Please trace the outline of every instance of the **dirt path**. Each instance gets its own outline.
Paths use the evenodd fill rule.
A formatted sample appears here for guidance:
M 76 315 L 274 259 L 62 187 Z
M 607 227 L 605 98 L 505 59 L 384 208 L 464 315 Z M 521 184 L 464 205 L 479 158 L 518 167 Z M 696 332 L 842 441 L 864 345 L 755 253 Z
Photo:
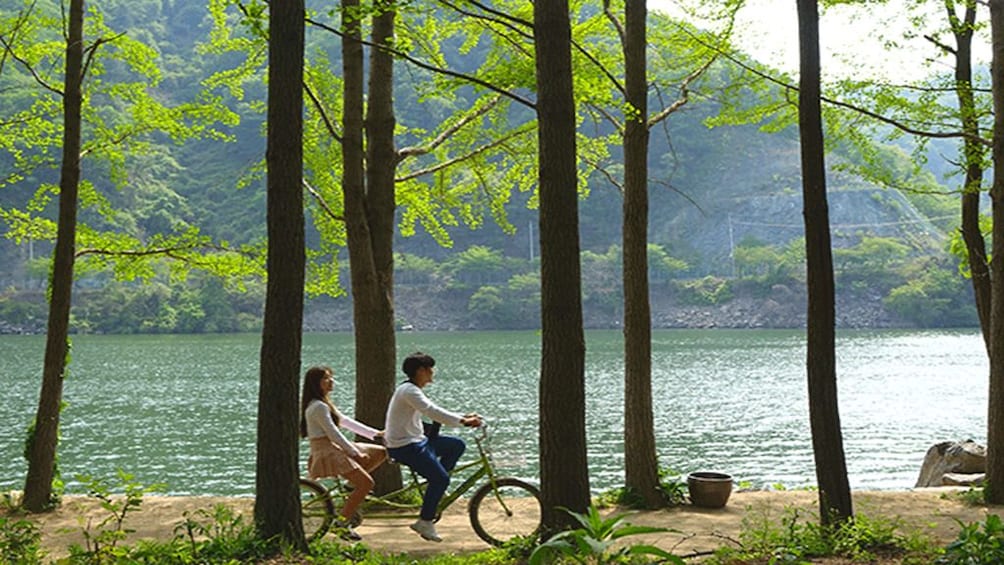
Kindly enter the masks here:
M 666 510 L 638 512 L 627 511 L 627 520 L 633 524 L 671 528 L 677 532 L 636 537 L 631 540 L 654 543 L 679 555 L 708 550 L 738 541 L 745 519 L 755 525 L 767 520 L 777 524 L 792 509 L 797 508 L 807 513 L 811 520 L 816 514 L 817 493 L 809 491 L 751 491 L 734 493 L 725 508 L 710 510 L 687 505 Z M 988 512 L 1004 515 L 1004 507 L 989 509 L 965 505 L 955 496 L 949 496 L 951 489 L 919 489 L 906 491 L 862 491 L 854 493 L 855 512 L 859 515 L 897 519 L 902 526 L 901 532 L 920 531 L 946 544 L 958 534 L 957 519 L 965 523 L 984 520 Z M 444 540 L 441 544 L 424 541 L 408 528 L 409 520 L 375 519 L 366 521 L 358 529 L 366 544 L 379 551 L 390 553 L 406 553 L 415 557 L 437 554 L 456 554 L 480 551 L 489 548 L 471 529 L 464 504 L 456 504 L 442 519 L 437 527 Z M 207 524 L 207 519 L 199 517 L 198 511 L 210 511 L 216 504 L 225 504 L 251 521 L 253 498 L 146 496 L 141 507 L 127 516 L 124 526 L 131 530 L 127 544 L 143 538 L 169 540 L 173 537 L 176 526 L 184 521 L 186 512 Z M 89 520 L 93 528 L 109 514 L 94 500 L 82 497 L 68 497 L 57 511 L 28 518 L 39 524 L 43 533 L 43 544 L 50 558 L 64 557 L 70 544 L 84 544 L 83 531 Z

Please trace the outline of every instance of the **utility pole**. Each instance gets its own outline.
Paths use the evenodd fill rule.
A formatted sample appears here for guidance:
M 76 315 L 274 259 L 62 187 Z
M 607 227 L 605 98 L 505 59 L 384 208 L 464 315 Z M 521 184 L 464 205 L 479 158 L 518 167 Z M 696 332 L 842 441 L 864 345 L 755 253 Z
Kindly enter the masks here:
M 736 267 L 734 253 L 735 246 L 734 241 L 733 225 L 732 221 L 731 214 L 728 214 L 728 221 L 729 247 L 730 250 L 729 255 L 731 265 L 732 277 L 734 280 L 736 277 Z
M 532 263 L 534 259 L 534 251 L 533 220 L 528 221 L 528 229 L 529 227 L 528 235 L 529 257 L 529 261 Z

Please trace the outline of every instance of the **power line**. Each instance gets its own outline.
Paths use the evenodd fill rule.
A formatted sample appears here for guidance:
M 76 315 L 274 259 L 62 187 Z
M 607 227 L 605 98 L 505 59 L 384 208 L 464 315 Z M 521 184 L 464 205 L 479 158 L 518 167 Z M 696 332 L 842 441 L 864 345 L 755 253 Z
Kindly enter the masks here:
M 902 220 L 894 222 L 885 222 L 854 224 L 831 224 L 830 228 L 853 228 L 915 224 L 929 223 L 936 220 L 950 219 L 957 217 L 954 215 L 931 218 L 927 218 L 912 220 Z M 759 227 L 798 228 L 804 228 L 804 224 L 790 224 L 768 223 L 746 222 L 731 220 L 731 224 Z

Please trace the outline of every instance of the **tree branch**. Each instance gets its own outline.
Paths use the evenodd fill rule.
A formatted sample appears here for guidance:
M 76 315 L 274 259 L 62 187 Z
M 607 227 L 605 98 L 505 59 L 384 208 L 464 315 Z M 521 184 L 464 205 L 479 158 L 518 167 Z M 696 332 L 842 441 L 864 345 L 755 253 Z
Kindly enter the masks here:
M 428 143 L 420 147 L 416 146 L 404 148 L 397 152 L 399 161 L 408 157 L 418 156 L 427 154 L 439 146 L 452 135 L 477 118 L 485 114 L 497 105 L 502 96 L 497 96 L 480 108 L 470 114 L 465 116 L 456 123 L 446 129 L 434 139 Z
M 21 64 L 26 70 L 41 87 L 61 97 L 63 96 L 63 91 L 49 84 L 38 74 L 33 66 L 27 61 L 16 54 L 13 48 L 13 37 L 10 42 L 2 35 L 0 35 L 0 43 L 4 47 L 5 59 L 7 54 L 14 60 Z M 15 29 L 16 32 L 20 27 L 20 21 L 18 25 Z M 27 19 L 27 12 L 23 17 Z
M 670 115 L 689 102 L 689 85 L 703 74 L 716 61 L 718 56 L 716 55 L 708 59 L 706 63 L 685 77 L 680 86 L 680 97 L 669 106 L 659 112 L 649 119 L 646 125 L 650 128 L 664 120 Z
M 624 192 L 624 186 L 615 176 L 599 163 L 592 161 L 587 158 L 583 158 L 584 162 L 592 167 L 596 171 L 605 177 L 606 177 L 609 182 L 623 194 Z
M 80 257 L 86 255 L 97 255 L 131 257 L 140 257 L 162 255 L 181 260 L 189 260 L 176 254 L 182 251 L 190 251 L 202 249 L 231 252 L 240 252 L 233 249 L 223 246 L 212 244 L 204 244 L 200 245 L 190 245 L 170 247 L 127 250 L 112 250 L 97 248 L 83 248 L 78 250 L 73 256 Z
M 342 143 L 342 138 L 336 130 L 334 125 L 328 116 L 321 102 L 310 87 L 305 82 L 304 89 L 316 109 L 321 117 L 326 129 L 329 133 L 338 143 Z
M 339 215 L 334 212 L 320 193 L 311 185 L 305 180 L 304 180 L 302 184 L 311 195 L 318 203 L 330 218 L 331 219 L 337 222 L 344 222 L 344 216 Z
M 356 38 L 360 43 L 373 48 L 380 49 L 424 69 L 444 75 L 460 79 L 483 87 L 532 109 L 536 108 L 535 103 L 516 94 L 473 76 L 428 64 L 398 50 L 385 45 L 376 45 L 369 41 Z M 338 30 L 315 20 L 307 18 L 308 23 L 335 34 L 341 37 L 342 33 Z
M 498 139 L 491 143 L 482 146 L 464 155 L 459 156 L 426 168 L 411 172 L 403 176 L 396 178 L 394 182 L 402 182 L 438 172 L 451 166 L 474 157 L 488 150 L 503 144 L 512 139 L 536 130 L 536 127 L 532 125 L 524 125 L 523 129 L 517 130 L 510 135 Z
M 844 108 L 868 117 L 912 135 L 934 138 L 968 138 L 989 147 L 992 141 L 976 136 L 972 136 L 964 132 L 957 131 L 947 132 L 928 131 L 917 129 L 899 121 L 849 103 L 833 99 L 822 95 L 819 100 L 831 105 Z M 767 81 L 793 92 L 799 92 L 799 86 L 788 83 L 739 60 L 736 56 L 721 49 L 717 46 L 708 44 L 698 37 L 685 30 L 695 40 L 741 68 Z

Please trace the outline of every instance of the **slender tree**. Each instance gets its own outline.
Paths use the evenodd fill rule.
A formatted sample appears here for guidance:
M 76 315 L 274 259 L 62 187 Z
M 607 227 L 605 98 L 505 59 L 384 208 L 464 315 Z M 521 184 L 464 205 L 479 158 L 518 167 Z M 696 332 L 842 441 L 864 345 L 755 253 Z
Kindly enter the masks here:
M 303 197 L 303 155 L 302 142 L 304 22 L 305 12 L 303 0 L 289 0 L 271 3 L 269 15 L 269 65 L 266 160 L 268 167 L 267 188 L 268 276 L 260 356 L 260 376 L 257 429 L 256 493 L 254 516 L 259 537 L 270 540 L 278 539 L 298 549 L 306 549 L 300 511 L 299 486 L 299 428 L 298 397 L 300 381 L 305 257 Z
M 63 143 L 60 182 L 58 226 L 50 284 L 50 303 L 42 386 L 33 431 L 28 444 L 28 469 L 22 506 L 31 511 L 42 511 L 52 503 L 52 483 L 55 473 L 55 463 L 63 385 L 69 351 L 68 331 L 72 292 L 79 183 L 81 171 L 81 117 L 84 46 L 83 41 L 84 0 L 71 0 L 66 40 L 65 78 L 63 92 Z
M 389 51 L 375 47 L 370 50 L 368 92 L 364 128 L 366 140 L 364 174 L 353 172 L 353 182 L 344 184 L 347 236 L 351 270 L 356 353 L 356 417 L 381 429 L 396 378 L 396 347 L 393 290 L 393 244 L 395 229 L 395 176 L 398 160 L 394 141 L 395 123 L 393 104 L 393 57 Z M 378 2 L 372 20 L 372 45 L 388 46 L 393 41 L 396 11 L 393 0 Z M 386 492 L 401 487 L 401 476 L 394 466 L 384 466 L 376 471 L 377 492 Z M 342 44 L 353 53 L 352 74 L 345 74 L 347 92 L 349 79 L 362 81 L 358 69 L 362 51 L 356 38 L 347 37 Z M 360 102 L 361 89 L 352 86 L 353 113 Z M 354 155 L 362 147 L 353 147 L 349 154 Z M 354 133 L 352 142 L 363 137 Z M 359 166 L 358 158 L 354 158 L 353 166 Z M 350 108 L 347 94 L 345 108 Z
M 1004 504 L 1004 341 L 997 337 L 1004 335 L 1004 261 L 994 260 L 990 262 L 991 276 L 993 283 L 990 312 L 991 334 L 997 338 L 990 341 L 989 351 L 990 367 L 988 406 L 988 423 L 987 482 L 986 501 L 995 504 Z M 1000 73 L 1004 72 L 1004 0 L 989 0 L 992 44 L 992 61 L 991 68 L 994 117 L 992 149 L 994 173 L 991 191 L 993 224 L 992 231 L 992 254 L 994 258 L 1004 257 L 1004 81 Z
M 570 518 L 557 509 L 561 507 L 583 513 L 589 505 L 589 485 L 585 425 L 585 344 L 582 319 L 576 152 L 576 125 L 572 83 L 570 19 L 567 0 L 534 2 L 534 39 L 536 50 L 536 64 L 539 167 L 542 353 L 539 390 L 540 426 L 539 430 L 541 487 L 545 531 L 553 532 L 571 524 Z
M 50 165 L 47 155 L 58 144 L 62 157 L 56 227 L 42 206 L 56 190 L 46 183 L 35 188 L 34 202 L 22 210 L 0 207 L 9 237 L 32 240 L 56 232 L 50 283 L 50 305 L 42 389 L 26 452 L 29 461 L 24 500 L 26 507 L 38 511 L 54 501 L 53 482 L 59 483 L 56 459 L 63 383 L 69 361 L 69 321 L 74 273 L 82 265 L 97 270 L 114 263 L 116 278 L 133 279 L 152 275 L 151 263 L 167 255 L 179 261 L 181 273 L 189 268 L 188 260 L 216 274 L 239 277 L 234 261 L 191 226 L 174 227 L 173 235 L 121 227 L 121 214 L 97 188 L 95 178 L 82 178 L 82 160 L 85 155 L 100 159 L 112 182 L 122 187 L 128 177 L 132 191 L 141 192 L 143 183 L 129 177 L 131 159 L 149 149 L 151 132 L 167 133 L 176 141 L 215 133 L 208 124 L 227 117 L 216 103 L 165 105 L 155 94 L 161 70 L 150 62 L 154 52 L 143 43 L 107 28 L 96 5 L 73 1 L 62 22 L 65 50 L 59 54 L 45 35 L 52 32 L 54 9 L 29 1 L 17 15 L 15 28 L 4 28 L 0 40 L 5 48 L 0 67 L 20 67 L 39 89 L 25 95 L 29 107 L 15 110 L 0 126 L 0 143 L 13 166 L 0 177 L 0 185 L 26 184 L 42 176 L 34 172 Z M 82 227 L 77 224 L 81 201 L 100 219 Z M 55 86 L 51 75 L 58 68 L 57 57 L 64 65 L 63 86 Z M 116 80 L 99 80 L 108 67 L 117 69 Z M 125 80 L 124 70 L 139 75 L 139 80 Z M 85 42 L 84 23 L 95 38 Z M 62 123 L 62 130 L 38 124 Z M 56 110 L 55 97 L 61 101 L 62 117 Z M 117 63 L 111 66 L 102 61 L 105 57 Z
M 972 45 L 976 19 L 976 1 L 964 2 L 962 18 L 956 12 L 956 3 L 952 0 L 945 0 L 944 4 L 951 31 L 957 46 L 953 51 L 955 64 L 955 88 L 962 131 L 966 134 L 963 138 L 963 156 L 964 178 L 961 202 L 961 234 L 965 245 L 974 296 L 985 345 L 989 350 L 991 342 L 990 315 L 990 303 L 991 283 L 986 250 L 987 246 L 980 225 L 980 203 L 984 170 L 984 162 L 987 148 L 980 138 L 979 116 L 973 90 L 972 63 Z
M 832 254 L 826 187 L 820 90 L 819 24 L 817 0 L 797 0 L 799 32 L 800 62 L 799 117 L 807 271 L 808 302 L 807 325 L 807 368 L 810 421 L 819 493 L 820 514 L 823 524 L 850 519 L 853 513 L 839 418 L 835 357 L 835 299 Z
M 647 248 L 648 242 L 648 147 L 649 143 L 647 66 L 646 59 L 647 29 L 647 0 L 625 0 L 625 31 L 622 38 L 625 61 L 625 94 L 628 110 L 625 118 L 624 141 L 624 198 L 622 206 L 625 372 L 625 478 L 627 486 L 642 497 L 648 507 L 655 507 L 665 503 L 660 491 L 653 420 L 651 380 L 651 315 Z
M 623 122 L 617 122 L 609 111 L 598 112 L 621 133 L 624 166 L 622 215 L 624 318 L 625 381 L 624 415 L 625 484 L 649 508 L 665 504 L 666 500 L 659 486 L 659 472 L 653 424 L 653 405 L 651 385 L 651 309 L 649 291 L 648 229 L 649 217 L 648 149 L 651 129 L 668 118 L 689 102 L 689 86 L 710 67 L 717 56 L 698 47 L 696 55 L 706 60 L 681 80 L 679 97 L 671 103 L 662 105 L 650 117 L 647 47 L 652 40 L 648 33 L 646 1 L 626 0 L 623 25 L 609 1 L 604 2 L 604 13 L 617 31 L 624 60 L 624 82 L 614 81 L 615 91 L 624 95 Z M 730 15 L 735 9 L 723 6 L 725 13 Z M 685 51 L 678 43 L 669 42 L 680 51 Z M 680 57 L 687 66 L 692 59 Z

